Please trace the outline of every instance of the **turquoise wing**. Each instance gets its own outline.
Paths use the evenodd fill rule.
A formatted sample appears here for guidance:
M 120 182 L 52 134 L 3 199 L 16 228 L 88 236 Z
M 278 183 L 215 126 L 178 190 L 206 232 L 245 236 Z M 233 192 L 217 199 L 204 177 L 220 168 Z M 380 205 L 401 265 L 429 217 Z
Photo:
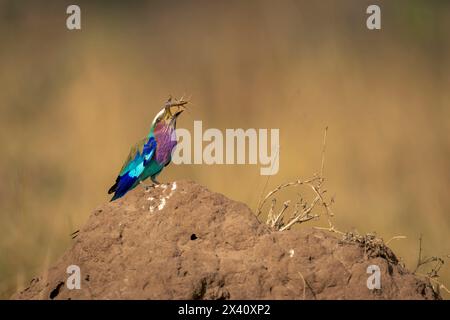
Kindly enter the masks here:
M 115 193 L 111 201 L 112 201 L 123 196 L 130 190 L 134 188 L 139 180 L 142 174 L 151 161 L 156 149 L 156 141 L 154 137 L 153 137 L 143 139 L 137 143 L 132 147 L 128 156 L 116 180 L 116 183 L 109 189 L 108 193 Z

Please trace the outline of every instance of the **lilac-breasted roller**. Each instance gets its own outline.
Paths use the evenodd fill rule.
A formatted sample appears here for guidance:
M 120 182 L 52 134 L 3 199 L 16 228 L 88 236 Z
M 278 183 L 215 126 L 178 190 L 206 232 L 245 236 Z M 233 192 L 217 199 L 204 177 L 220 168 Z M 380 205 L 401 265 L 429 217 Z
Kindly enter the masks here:
M 111 201 L 115 200 L 123 196 L 130 190 L 134 188 L 141 182 L 150 177 L 153 182 L 157 185 L 156 177 L 163 169 L 166 166 L 170 163 L 172 152 L 177 143 L 175 135 L 176 123 L 178 117 L 185 109 L 185 105 L 189 102 L 182 99 L 173 101 L 170 97 L 164 107 L 156 116 L 153 121 L 149 133 L 147 137 L 138 142 L 132 147 L 128 156 L 120 171 L 115 183 L 108 191 L 109 194 L 114 193 Z

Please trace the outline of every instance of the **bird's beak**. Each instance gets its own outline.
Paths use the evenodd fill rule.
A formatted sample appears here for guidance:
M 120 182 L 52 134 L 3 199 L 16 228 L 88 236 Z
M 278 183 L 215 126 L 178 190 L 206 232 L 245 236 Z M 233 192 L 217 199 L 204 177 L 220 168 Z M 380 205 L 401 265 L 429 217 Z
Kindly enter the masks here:
M 170 121 L 173 119 L 177 118 L 186 108 L 183 106 L 169 106 L 171 107 L 166 107 L 165 110 L 164 117 L 163 117 L 166 121 Z
M 173 111 L 171 111 L 174 117 L 177 117 L 186 109 L 184 105 L 183 106 L 179 106 L 175 107 L 177 109 Z
M 165 107 L 165 117 L 167 120 L 178 117 L 185 109 L 186 111 L 186 106 L 185 106 L 188 102 L 187 100 L 183 100 L 183 97 L 179 100 L 171 101 L 171 99 L 168 100 Z

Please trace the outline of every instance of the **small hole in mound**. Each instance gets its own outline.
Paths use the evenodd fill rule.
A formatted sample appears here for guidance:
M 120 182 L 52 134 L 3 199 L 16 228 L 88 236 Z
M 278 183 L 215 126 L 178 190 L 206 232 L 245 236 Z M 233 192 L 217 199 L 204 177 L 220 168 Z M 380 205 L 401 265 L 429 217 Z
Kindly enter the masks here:
M 60 282 L 51 292 L 49 297 L 53 300 L 55 298 L 56 298 L 64 284 L 64 282 Z
M 192 234 L 190 238 L 192 240 L 196 240 L 197 238 L 196 234 Z

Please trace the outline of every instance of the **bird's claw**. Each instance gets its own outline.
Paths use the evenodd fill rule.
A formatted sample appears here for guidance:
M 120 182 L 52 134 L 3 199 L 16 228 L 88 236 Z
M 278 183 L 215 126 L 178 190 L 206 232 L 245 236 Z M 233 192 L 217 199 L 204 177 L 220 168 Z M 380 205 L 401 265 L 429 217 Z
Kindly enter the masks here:
M 156 180 L 157 179 L 152 177 L 151 179 L 155 186 L 156 185 L 160 185 L 161 183 L 160 182 Z

